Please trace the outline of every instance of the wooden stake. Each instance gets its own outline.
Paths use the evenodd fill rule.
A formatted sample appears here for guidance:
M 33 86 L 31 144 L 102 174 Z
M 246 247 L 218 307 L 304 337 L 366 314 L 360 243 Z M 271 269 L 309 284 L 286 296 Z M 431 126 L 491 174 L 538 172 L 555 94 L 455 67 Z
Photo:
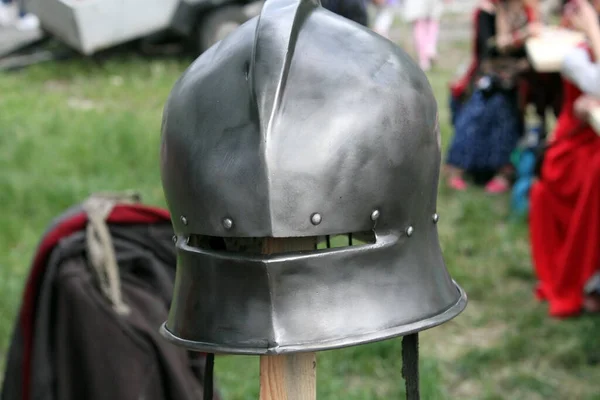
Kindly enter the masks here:
M 316 400 L 316 353 L 311 353 L 299 353 L 287 355 L 265 356 L 260 356 L 260 400 Z M 311 250 L 316 249 L 316 237 L 308 238 L 273 238 L 265 239 L 262 244 L 262 254 L 270 254 L 288 251 Z
M 260 400 L 316 400 L 316 353 L 312 353 L 300 353 L 287 355 L 265 356 L 260 356 Z

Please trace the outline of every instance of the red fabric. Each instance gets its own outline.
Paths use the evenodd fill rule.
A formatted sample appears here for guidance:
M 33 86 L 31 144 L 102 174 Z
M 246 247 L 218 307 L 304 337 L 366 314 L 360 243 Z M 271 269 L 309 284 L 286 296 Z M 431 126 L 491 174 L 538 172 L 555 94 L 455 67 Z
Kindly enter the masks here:
M 538 14 L 536 8 L 531 6 L 525 6 L 525 11 L 527 18 L 528 22 L 534 22 L 538 21 Z
M 476 72 L 478 67 L 477 50 L 477 36 L 479 31 L 478 20 L 481 9 L 477 8 L 473 15 L 473 33 L 471 53 L 472 60 L 467 70 L 463 76 L 450 84 L 451 97 L 458 98 L 464 94 L 469 84 Z
M 539 282 L 535 292 L 539 300 L 548 300 L 550 316 L 565 317 L 578 314 L 581 309 L 584 296 L 583 289 L 586 282 L 600 267 L 600 138 L 593 131 L 590 126 L 577 119 L 574 113 L 574 103 L 582 94 L 579 89 L 566 80 L 564 86 L 564 101 L 553 139 L 555 143 L 547 150 L 542 169 L 542 179 L 532 186 L 531 197 L 530 229 L 533 263 Z
M 23 301 L 19 318 L 22 331 L 24 344 L 23 359 L 23 385 L 22 390 L 23 400 L 30 400 L 29 388 L 32 353 L 33 327 L 36 305 L 36 297 L 46 263 L 51 252 L 61 239 L 85 228 L 87 221 L 86 213 L 82 212 L 62 222 L 45 236 L 38 248 L 32 264 L 32 268 L 26 283 Z M 154 223 L 168 221 L 170 216 L 167 210 L 140 205 L 116 205 L 107 219 L 109 223 L 119 224 Z

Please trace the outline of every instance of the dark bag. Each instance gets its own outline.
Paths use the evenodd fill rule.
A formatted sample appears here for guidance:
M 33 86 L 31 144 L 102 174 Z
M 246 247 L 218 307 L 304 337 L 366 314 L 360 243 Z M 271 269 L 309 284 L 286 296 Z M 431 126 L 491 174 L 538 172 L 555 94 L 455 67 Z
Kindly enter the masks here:
M 517 87 L 521 73 L 515 65 L 517 61 L 515 59 L 503 57 L 505 58 L 494 58 L 483 60 L 480 67 L 479 75 L 475 82 L 475 87 L 483 92 L 487 97 L 500 92 L 505 93 L 513 92 Z
M 190 400 L 202 399 L 205 354 L 190 353 L 165 341 L 159 333 L 159 327 L 166 320 L 173 290 L 176 260 L 171 223 L 166 210 L 144 206 L 128 198 L 101 195 L 92 197 L 82 205 L 75 207 L 59 217 L 43 236 L 34 258 L 26 286 L 9 353 L 0 400 L 7 400 Z
M 542 175 L 541 173 L 544 159 L 547 149 L 552 145 L 545 140 L 541 140 L 537 147 L 534 150 L 536 159 L 534 169 L 534 176 L 540 180 Z

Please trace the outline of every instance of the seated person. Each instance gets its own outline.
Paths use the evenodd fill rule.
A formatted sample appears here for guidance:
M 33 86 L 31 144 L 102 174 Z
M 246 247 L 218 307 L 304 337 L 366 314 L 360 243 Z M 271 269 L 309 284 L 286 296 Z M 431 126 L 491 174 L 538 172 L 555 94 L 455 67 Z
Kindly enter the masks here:
M 473 16 L 472 58 L 465 72 L 450 84 L 450 104 L 451 122 L 454 127 L 457 114 L 466 100 L 472 92 L 476 75 L 479 68 L 480 62 L 488 51 L 488 40 L 494 36 L 495 26 L 495 5 L 496 1 L 490 0 L 480 0 L 476 6 Z
M 510 156 L 523 132 L 523 120 L 518 99 L 518 80 L 522 72 L 529 69 L 524 48 L 524 40 L 538 31 L 539 27 L 535 21 L 535 13 L 528 5 L 526 0 L 480 1 L 476 25 L 477 33 L 476 67 L 471 80 L 473 89 L 455 116 L 455 133 L 447 155 L 448 185 L 455 190 L 465 190 L 467 185 L 463 178 L 464 172 L 492 171 L 496 176 L 485 186 L 488 193 L 500 193 L 509 190 L 509 175 L 512 170 Z
M 600 55 L 600 26 L 598 22 L 599 0 L 594 0 L 592 5 L 586 0 L 571 0 L 572 8 L 565 12 L 572 25 L 586 34 L 590 43 L 574 50 L 564 60 L 562 72 L 565 83 L 563 104 L 554 134 L 543 160 L 539 180 L 533 185 L 531 193 L 530 232 L 534 268 L 539 282 L 536 288 L 537 299 L 548 301 L 550 315 L 556 317 L 567 317 L 578 314 L 583 310 L 594 312 L 600 311 L 600 297 L 597 285 L 593 285 L 600 271 L 600 139 L 587 122 L 589 111 L 597 100 L 588 96 L 600 97 L 600 67 L 595 61 Z

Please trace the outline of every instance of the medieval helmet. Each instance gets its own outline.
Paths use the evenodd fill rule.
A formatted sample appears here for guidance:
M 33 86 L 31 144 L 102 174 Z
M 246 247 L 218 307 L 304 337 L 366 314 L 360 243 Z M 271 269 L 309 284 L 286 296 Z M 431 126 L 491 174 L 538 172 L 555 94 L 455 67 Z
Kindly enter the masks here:
M 438 239 L 436 205 L 441 154 L 436 100 L 425 75 L 401 48 L 368 29 L 323 9 L 316 0 L 267 0 L 259 17 L 252 19 L 200 56 L 177 81 L 164 108 L 161 151 L 161 175 L 166 200 L 172 216 L 178 257 L 175 288 L 170 314 L 161 331 L 168 340 L 192 350 L 236 354 L 274 354 L 331 349 L 411 334 L 440 324 L 458 315 L 466 305 L 466 295 L 446 271 Z M 327 244 L 273 254 L 264 254 L 264 238 L 297 238 Z M 348 240 L 333 247 L 340 236 Z

